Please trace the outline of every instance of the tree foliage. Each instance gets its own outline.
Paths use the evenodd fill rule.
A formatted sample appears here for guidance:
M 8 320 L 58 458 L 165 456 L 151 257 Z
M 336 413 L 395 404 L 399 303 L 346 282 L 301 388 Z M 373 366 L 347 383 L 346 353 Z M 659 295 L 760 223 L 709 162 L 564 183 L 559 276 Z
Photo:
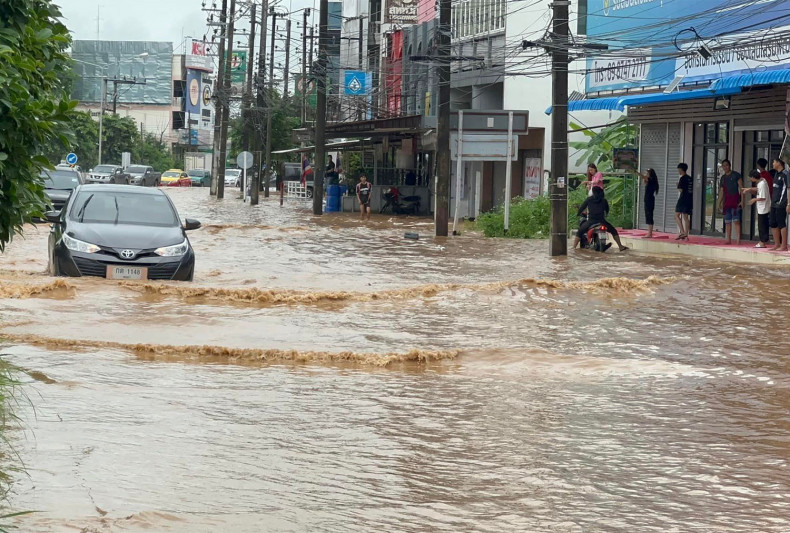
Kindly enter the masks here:
M 272 120 L 272 130 L 273 134 L 271 143 L 272 151 L 294 148 L 293 130 L 300 126 L 301 121 L 294 107 L 278 93 L 274 92 L 271 98 L 273 111 Z M 245 126 L 252 125 L 253 135 L 259 139 L 261 147 L 265 148 L 266 126 L 266 115 L 261 113 L 244 113 L 230 119 L 229 124 L 229 137 L 231 141 L 231 153 L 227 155 L 229 160 L 233 162 L 237 154 L 242 151 L 244 130 Z M 251 139 L 251 145 L 255 147 L 256 139 Z
M 67 86 L 70 59 L 66 53 L 70 40 L 68 30 L 60 21 L 61 13 L 49 0 L 2 0 L 0 7 L 0 252 L 15 235 L 20 233 L 24 224 L 41 215 L 45 200 L 43 185 L 38 177 L 41 169 L 50 165 L 45 154 L 54 143 L 69 143 L 68 114 L 75 104 L 70 101 Z
M 579 166 L 585 166 L 589 163 L 595 163 L 601 173 L 613 170 L 613 149 L 618 148 L 634 147 L 637 139 L 637 129 L 628 123 L 626 117 L 621 117 L 616 121 L 597 132 L 587 129 L 580 125 L 572 122 L 570 126 L 572 130 L 581 132 L 588 140 L 583 142 L 579 141 L 570 142 L 568 146 L 582 152 L 575 165 Z

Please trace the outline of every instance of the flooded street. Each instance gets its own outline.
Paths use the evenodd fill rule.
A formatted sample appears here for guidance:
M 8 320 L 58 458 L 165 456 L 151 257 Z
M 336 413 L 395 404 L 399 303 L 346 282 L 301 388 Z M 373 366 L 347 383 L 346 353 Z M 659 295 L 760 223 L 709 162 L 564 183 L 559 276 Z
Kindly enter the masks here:
M 204 227 L 189 234 L 197 257 L 195 282 L 116 282 L 97 278 L 55 279 L 45 276 L 48 227 L 30 228 L 0 256 L 0 336 L 3 358 L 17 368 L 24 398 L 14 410 L 25 426 L 8 434 L 28 473 L 14 476 L 9 501 L 14 510 L 38 510 L 16 522 L 24 532 L 492 531 L 569 532 L 790 531 L 790 399 L 789 270 L 625 253 L 573 253 L 566 259 L 549 259 L 547 242 L 488 240 L 470 233 L 447 239 L 432 238 L 432 220 L 376 216 L 367 224 L 346 213 L 314 218 L 306 204 L 267 200 L 255 209 L 234 198 L 216 202 L 205 189 L 168 190 L 182 217 L 199 218 Z M 402 238 L 406 231 L 421 233 L 418 241 Z

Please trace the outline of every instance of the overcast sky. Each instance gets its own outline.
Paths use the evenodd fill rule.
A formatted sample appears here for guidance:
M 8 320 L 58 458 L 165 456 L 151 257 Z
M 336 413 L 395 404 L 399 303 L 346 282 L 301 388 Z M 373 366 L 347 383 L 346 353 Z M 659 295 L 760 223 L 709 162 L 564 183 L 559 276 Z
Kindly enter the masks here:
M 201 0 L 54 0 L 60 6 L 67 26 L 77 40 L 97 39 L 97 15 L 99 19 L 98 33 L 100 40 L 135 40 L 172 41 L 177 53 L 181 51 L 182 36 L 191 36 L 201 38 L 207 31 L 205 14 L 201 10 Z M 284 7 L 292 10 L 313 6 L 314 0 L 286 0 L 281 2 Z M 212 0 L 206 0 L 207 5 Z

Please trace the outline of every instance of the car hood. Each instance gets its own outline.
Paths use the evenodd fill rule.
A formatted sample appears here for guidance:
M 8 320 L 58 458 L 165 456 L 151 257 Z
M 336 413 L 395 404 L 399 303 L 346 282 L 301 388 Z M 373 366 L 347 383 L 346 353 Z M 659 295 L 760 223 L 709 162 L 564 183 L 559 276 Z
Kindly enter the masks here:
M 131 172 L 129 173 L 128 173 L 130 177 L 140 177 L 144 175 L 146 173 L 142 172 Z
M 55 201 L 64 201 L 68 199 L 73 191 L 72 190 L 50 189 L 46 189 L 45 193 L 50 200 Z
M 181 227 L 165 227 L 119 224 L 80 223 L 70 220 L 66 233 L 75 238 L 96 245 L 110 248 L 149 249 L 179 244 L 183 242 L 185 236 Z

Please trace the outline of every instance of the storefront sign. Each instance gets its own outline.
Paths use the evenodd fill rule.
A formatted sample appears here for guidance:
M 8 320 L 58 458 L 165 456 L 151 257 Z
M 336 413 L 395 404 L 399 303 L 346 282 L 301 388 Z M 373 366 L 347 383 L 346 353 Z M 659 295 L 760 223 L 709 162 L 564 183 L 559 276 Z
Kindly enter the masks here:
M 417 0 L 387 0 L 387 7 L 385 21 L 387 23 L 402 25 L 408 25 L 417 24 L 419 20 Z
M 633 49 L 626 54 L 601 56 L 592 59 L 588 68 L 588 88 L 593 89 L 609 86 L 614 83 L 626 83 L 647 80 L 650 69 L 651 55 L 651 49 Z
M 764 43 L 762 38 L 752 35 L 732 36 L 740 44 L 736 47 L 712 48 L 713 53 L 710 58 L 705 59 L 695 51 L 677 60 L 676 69 L 678 75 L 684 75 L 684 81 L 694 81 L 714 77 L 719 77 L 723 73 L 746 73 L 769 66 L 774 67 L 780 64 L 790 63 L 790 40 L 782 42 Z
M 185 109 L 186 112 L 196 116 L 200 114 L 202 97 L 201 82 L 201 72 L 191 69 L 187 69 L 186 86 L 186 93 L 185 97 L 186 102 Z
M 542 160 L 539 158 L 525 158 L 524 163 L 524 178 L 523 197 L 527 199 L 537 198 L 541 192 L 542 168 Z
M 212 58 L 207 56 L 206 49 L 206 45 L 203 41 L 192 40 L 190 53 L 185 56 L 185 68 L 213 72 L 213 63 Z

